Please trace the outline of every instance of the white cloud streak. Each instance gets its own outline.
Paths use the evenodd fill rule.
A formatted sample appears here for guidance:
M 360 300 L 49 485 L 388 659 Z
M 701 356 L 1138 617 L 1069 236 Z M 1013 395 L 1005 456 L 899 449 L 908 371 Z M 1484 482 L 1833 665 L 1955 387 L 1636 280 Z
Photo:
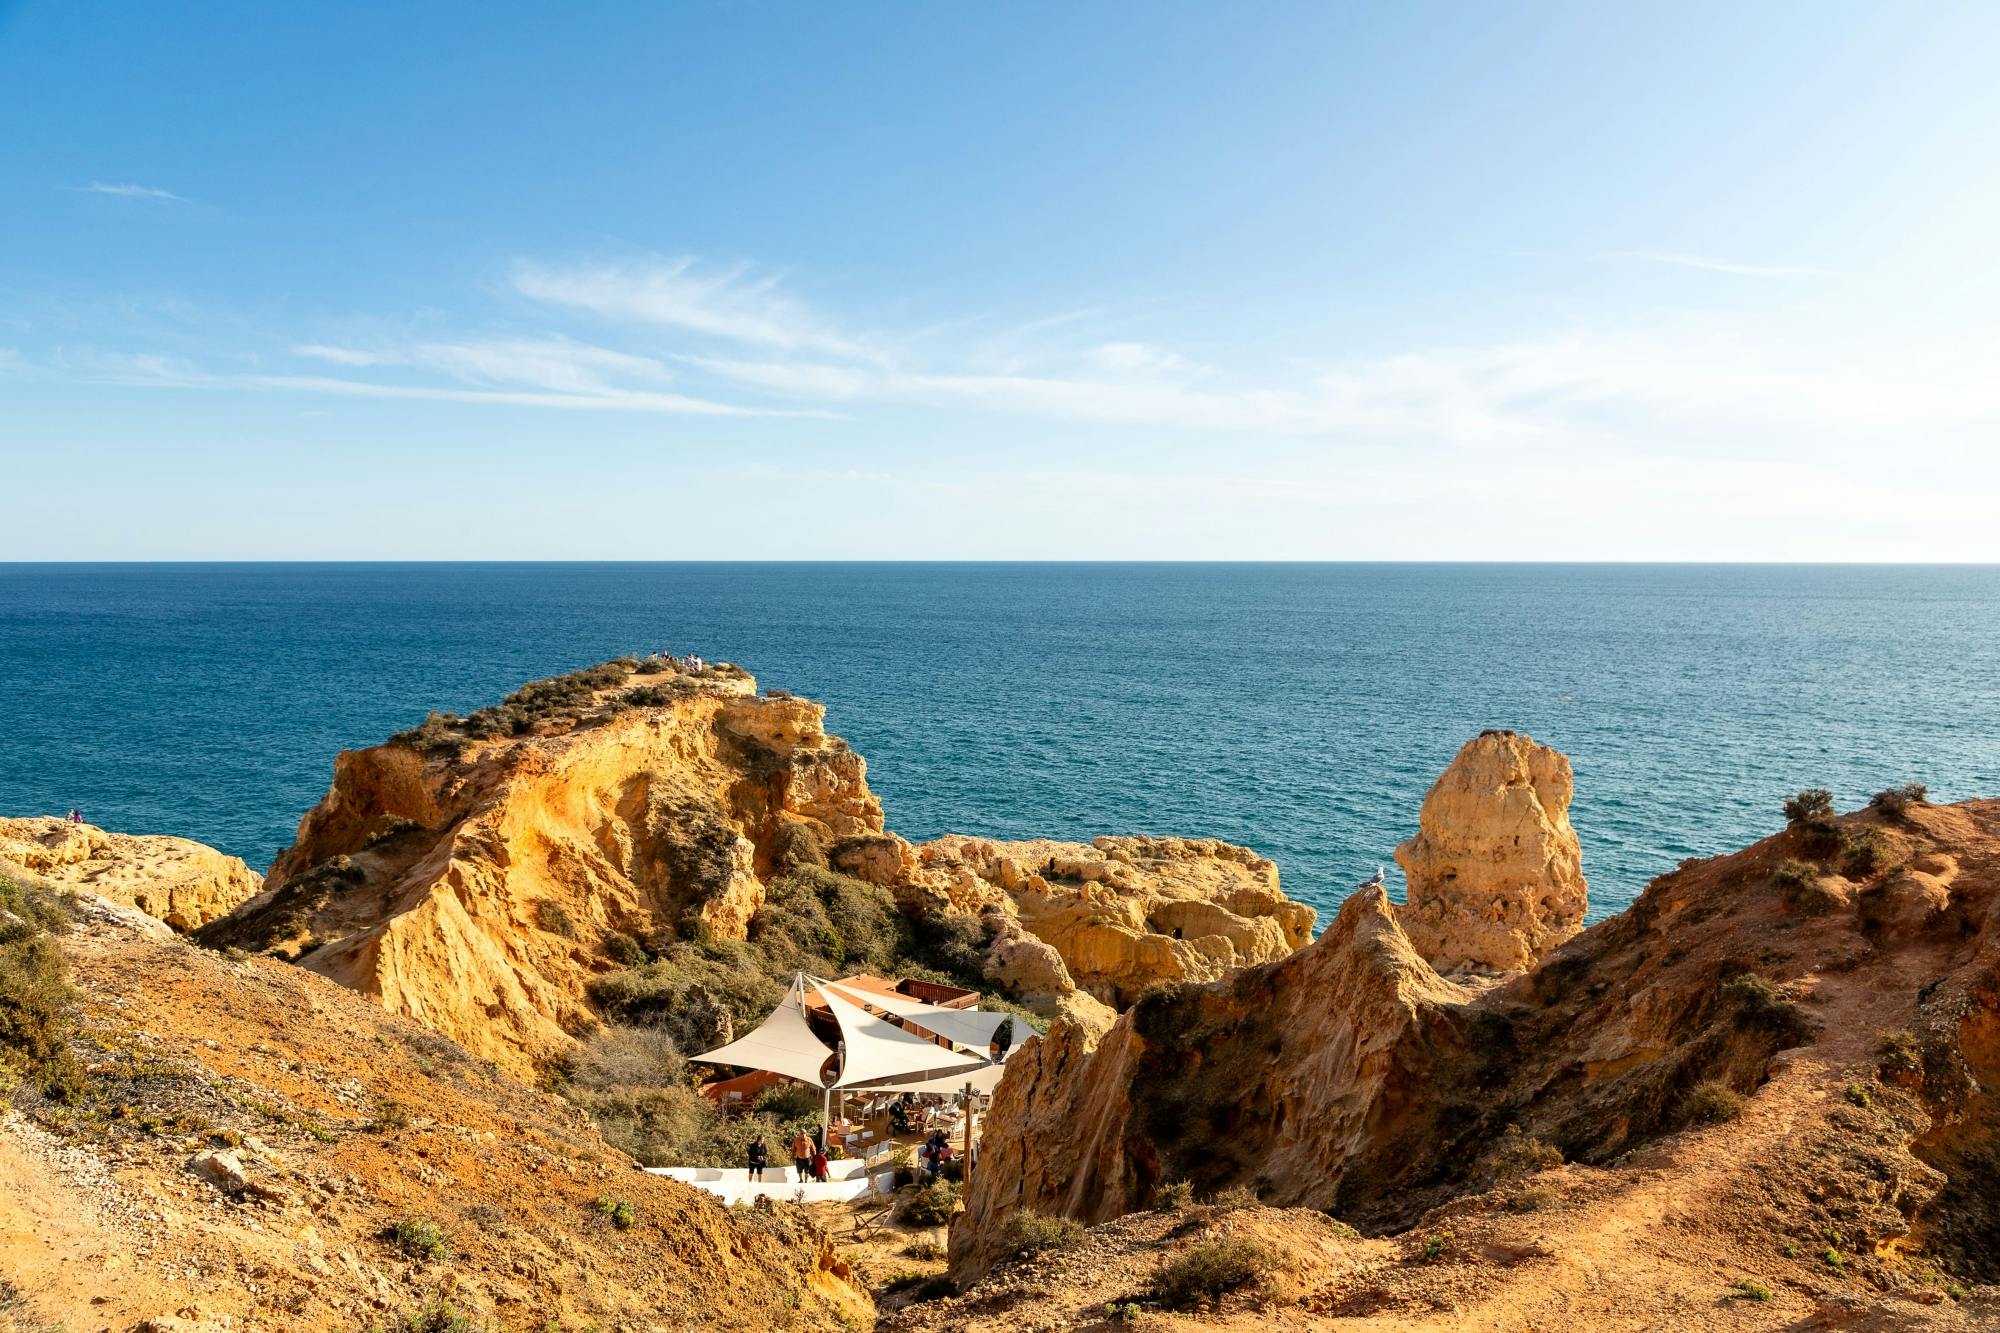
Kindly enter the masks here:
M 513 286 L 531 300 L 609 319 L 647 324 L 732 341 L 793 351 L 805 350 L 845 357 L 867 357 L 864 343 L 831 330 L 806 307 L 781 293 L 777 276 L 755 276 L 747 264 L 702 272 L 691 257 L 661 261 L 558 267 L 522 262 L 513 271 Z
M 129 183 L 92 182 L 88 185 L 74 188 L 80 192 L 132 199 L 143 199 L 185 202 L 182 196 L 161 188 Z

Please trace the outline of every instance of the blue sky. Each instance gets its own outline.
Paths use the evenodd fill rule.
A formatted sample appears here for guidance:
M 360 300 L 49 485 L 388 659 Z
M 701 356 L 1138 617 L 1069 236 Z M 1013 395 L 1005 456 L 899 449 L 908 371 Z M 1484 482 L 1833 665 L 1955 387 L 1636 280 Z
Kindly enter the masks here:
M 2000 559 L 2000 98 L 1992 72 L 2000 5 L 1707 5 L 1242 4 L 126 5 L 0 4 L 0 460 L 9 493 L 0 559 L 519 558 Z

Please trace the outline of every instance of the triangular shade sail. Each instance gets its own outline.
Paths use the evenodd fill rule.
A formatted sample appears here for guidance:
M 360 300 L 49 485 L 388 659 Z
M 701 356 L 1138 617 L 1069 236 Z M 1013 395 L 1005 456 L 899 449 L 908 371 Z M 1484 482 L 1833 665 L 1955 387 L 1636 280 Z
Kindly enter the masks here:
M 854 1003 L 868 1005 L 896 1015 L 907 1022 L 945 1039 L 983 1053 L 1000 1027 L 1009 1018 L 1008 1014 L 975 1010 L 955 1009 L 930 1004 L 907 997 L 884 995 L 870 991 L 850 990 L 833 983 L 823 983 L 820 988 L 823 994 L 829 992 Z
M 742 1037 L 722 1047 L 690 1058 L 698 1062 L 751 1068 L 778 1073 L 815 1086 L 824 1086 L 821 1070 L 833 1053 L 811 1030 L 804 1010 L 800 985 L 795 981 L 792 991 L 760 1026 Z
M 1003 1064 L 991 1064 L 966 1073 L 941 1077 L 917 1083 L 900 1083 L 892 1085 L 893 1090 L 907 1092 L 949 1094 L 962 1092 L 968 1082 L 976 1093 L 990 1093 L 997 1085 L 1006 1071 Z
M 841 1030 L 845 1050 L 843 1067 L 833 1087 L 893 1087 L 913 1078 L 932 1078 L 984 1068 L 986 1060 L 969 1058 L 866 1012 L 857 1001 L 848 998 L 849 993 L 814 978 L 811 983 L 821 993 Z

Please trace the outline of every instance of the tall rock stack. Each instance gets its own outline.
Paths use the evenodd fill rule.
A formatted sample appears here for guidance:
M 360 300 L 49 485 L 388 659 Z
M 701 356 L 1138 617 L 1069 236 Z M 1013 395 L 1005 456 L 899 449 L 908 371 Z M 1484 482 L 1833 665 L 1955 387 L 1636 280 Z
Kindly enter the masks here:
M 1419 834 L 1397 847 L 1394 856 L 1408 877 L 1408 901 L 1397 916 L 1416 950 L 1440 972 L 1475 971 L 1513 972 L 1528 968 L 1580 929 L 1587 902 L 1579 841 L 1567 817 L 1573 788 L 1571 766 L 1564 754 L 1513 731 L 1488 731 L 1466 744 L 1428 793 L 1421 807 Z

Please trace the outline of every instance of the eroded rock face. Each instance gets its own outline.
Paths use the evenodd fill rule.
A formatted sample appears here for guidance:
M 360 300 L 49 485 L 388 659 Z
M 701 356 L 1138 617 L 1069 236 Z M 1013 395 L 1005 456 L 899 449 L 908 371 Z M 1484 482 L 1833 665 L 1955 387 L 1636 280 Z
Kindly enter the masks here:
M 597 1023 L 586 992 L 593 976 L 621 965 L 616 935 L 651 945 L 700 933 L 742 940 L 772 881 L 804 849 L 844 872 L 890 888 L 905 911 L 978 915 L 989 943 L 988 979 L 1093 1033 L 1109 1027 L 1113 1011 L 1159 980 L 1213 979 L 1238 966 L 1282 957 L 1307 939 L 1314 913 L 1282 895 L 1272 863 L 1226 843 L 1184 839 L 1100 838 L 1093 845 L 947 838 L 917 847 L 887 831 L 861 757 L 824 729 L 824 708 L 805 699 L 757 695 L 755 681 L 734 667 L 665 681 L 614 663 L 548 684 L 560 700 L 527 719 L 505 709 L 474 724 L 436 722 L 385 744 L 338 756 L 333 785 L 274 864 L 266 892 L 203 934 L 204 942 L 272 951 L 372 996 L 518 1073 L 565 1052 Z
M 1587 900 L 1579 840 L 1567 817 L 1572 793 L 1571 765 L 1562 753 L 1511 731 L 1489 731 L 1465 745 L 1428 793 L 1421 807 L 1418 835 L 1397 847 L 1394 856 L 1408 877 L 1408 902 L 1398 915 L 1415 949 L 1441 971 L 1476 970 L 1510 972 L 1528 968 L 1581 928 Z
M 199 843 L 179 837 L 124 835 L 54 817 L 0 819 L 0 861 L 9 862 L 55 885 L 88 891 L 121 904 L 133 906 L 182 932 L 192 931 L 223 915 L 260 892 L 264 879 L 242 861 Z
M 783 839 L 803 828 L 824 842 L 880 833 L 883 819 L 860 757 L 824 731 L 821 705 L 789 697 L 759 697 L 748 675 L 732 673 L 624 702 L 625 689 L 652 690 L 641 676 L 622 676 L 596 691 L 602 707 L 566 730 L 430 746 L 402 740 L 338 756 L 332 789 L 302 820 L 296 842 L 275 860 L 266 892 L 203 937 L 209 943 L 269 949 L 367 994 L 520 1074 L 568 1048 L 597 1021 L 584 998 L 588 979 L 617 962 L 606 948 L 616 934 L 643 940 L 674 937 L 698 926 L 719 938 L 743 938 Z
M 996 935 L 989 959 L 989 976 L 1047 1008 L 1077 989 L 1114 1008 L 1123 1008 L 1160 981 L 1213 980 L 1236 968 L 1282 958 L 1309 941 L 1315 910 L 1283 895 L 1275 864 L 1248 849 L 1210 839 L 1099 836 L 1089 844 L 1044 840 L 1007 842 L 953 835 L 912 847 L 891 835 L 836 850 L 835 863 L 849 872 L 891 888 L 911 911 L 999 912 L 1055 956 L 1021 945 L 1018 934 Z
M 966 1283 L 990 1266 L 1006 1218 L 1021 1208 L 1096 1222 L 1154 1205 L 1161 1183 L 1186 1178 L 1199 1196 L 1242 1185 L 1270 1203 L 1325 1209 L 1369 1235 L 1399 1235 L 1463 1195 L 1512 1190 L 1560 1160 L 1587 1170 L 1634 1163 L 1644 1146 L 1687 1133 L 1700 1148 L 1645 1159 L 1672 1181 L 1714 1191 L 1709 1232 L 1766 1255 L 1772 1234 L 1844 1237 L 1855 1255 L 1934 1255 L 1955 1273 L 2000 1273 L 2000 1212 L 1990 1185 L 2000 1132 L 2000 850 L 2000 800 L 1845 815 L 1815 835 L 1788 830 L 1731 856 L 1692 860 L 1653 881 L 1631 909 L 1580 933 L 1530 969 L 1478 986 L 1447 980 L 1420 958 L 1379 889 L 1350 897 L 1323 938 L 1281 962 L 1144 997 L 1094 1049 L 1063 1026 L 1017 1052 L 996 1092 L 967 1206 L 951 1237 L 954 1275 Z M 1795 893 L 1779 870 L 1805 860 L 1846 888 L 1826 898 Z M 1740 1098 L 1741 1124 L 1706 1113 L 1703 1097 Z M 1457 1221 L 1491 1210 L 1468 1200 Z
M 1323 937 L 1279 963 L 1246 970 L 1227 980 L 1152 995 L 1126 1012 L 1094 1048 L 1079 1028 L 1062 1023 L 1012 1057 L 989 1114 L 966 1213 L 952 1231 L 953 1272 L 962 1281 L 985 1270 L 1006 1215 L 1021 1207 L 1098 1223 L 1145 1206 L 1165 1180 L 1188 1179 L 1204 1189 L 1249 1182 L 1271 1202 L 1330 1206 L 1346 1173 L 1377 1154 L 1397 1152 L 1398 1136 L 1383 1133 L 1385 1118 L 1401 1117 L 1398 1134 L 1423 1132 L 1429 1112 L 1398 1109 L 1422 1098 L 1440 1061 L 1455 1058 L 1464 1042 L 1452 1009 L 1465 994 L 1426 965 L 1402 934 L 1385 895 L 1377 888 L 1351 896 Z

